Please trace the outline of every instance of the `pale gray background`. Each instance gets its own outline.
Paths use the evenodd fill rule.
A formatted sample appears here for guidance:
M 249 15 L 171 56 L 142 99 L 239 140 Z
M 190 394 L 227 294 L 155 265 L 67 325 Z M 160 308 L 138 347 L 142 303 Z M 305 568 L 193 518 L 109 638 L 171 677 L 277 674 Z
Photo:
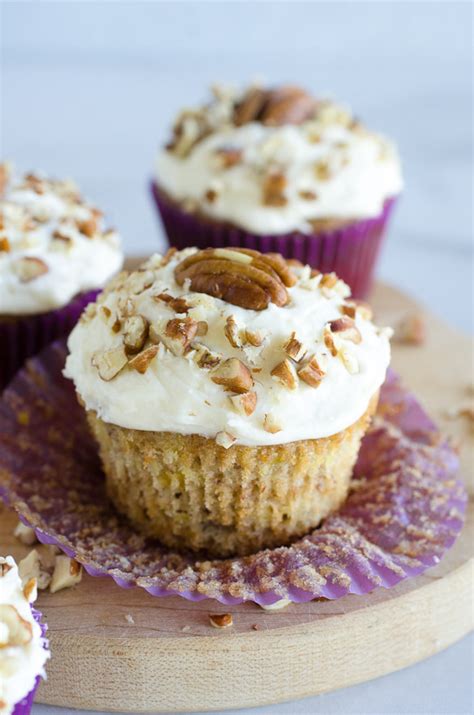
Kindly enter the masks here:
M 73 175 L 90 197 L 106 208 L 123 234 L 127 252 L 150 252 L 160 246 L 161 233 L 146 189 L 157 149 L 175 112 L 183 105 L 204 98 L 207 84 L 218 79 L 241 83 L 260 74 L 271 81 L 298 81 L 316 92 L 330 93 L 351 103 L 370 126 L 384 130 L 398 141 L 404 163 L 406 186 L 381 263 L 380 275 L 432 305 L 436 312 L 468 332 L 472 322 L 472 4 L 455 2 L 306 3 L 100 2 L 0 2 L 2 47 L 0 153 L 24 168 L 42 168 L 58 175 Z M 444 653 L 407 670 L 348 690 L 290 704 L 257 710 L 261 715 L 423 713 L 462 715 L 473 712 L 472 674 L 473 664 L 472 639 L 466 639 Z M 38 706 L 36 715 L 52 711 Z

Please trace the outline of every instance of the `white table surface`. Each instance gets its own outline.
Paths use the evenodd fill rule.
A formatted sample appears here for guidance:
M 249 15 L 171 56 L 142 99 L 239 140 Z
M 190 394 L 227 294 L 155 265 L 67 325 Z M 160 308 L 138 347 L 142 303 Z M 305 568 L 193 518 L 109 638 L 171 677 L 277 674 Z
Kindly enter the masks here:
M 419 298 L 447 320 L 466 332 L 472 332 L 473 305 L 472 220 L 472 4 L 467 2 L 232 3 L 188 2 L 9 2 L 0 0 L 1 75 L 0 152 L 23 168 L 41 168 L 55 174 L 74 176 L 87 194 L 105 208 L 123 234 L 127 253 L 149 253 L 160 247 L 162 238 L 147 189 L 155 153 L 177 108 L 203 97 L 207 85 L 216 79 L 243 82 L 259 74 L 274 82 L 296 80 L 308 87 L 350 101 L 371 126 L 381 128 L 398 141 L 404 164 L 406 186 L 381 261 L 378 275 Z M 469 636 L 439 655 L 405 670 L 365 684 L 314 698 L 248 711 L 260 715 L 310 715 L 429 714 L 466 715 L 473 712 L 473 639 Z M 35 705 L 33 715 L 64 715 L 69 711 Z

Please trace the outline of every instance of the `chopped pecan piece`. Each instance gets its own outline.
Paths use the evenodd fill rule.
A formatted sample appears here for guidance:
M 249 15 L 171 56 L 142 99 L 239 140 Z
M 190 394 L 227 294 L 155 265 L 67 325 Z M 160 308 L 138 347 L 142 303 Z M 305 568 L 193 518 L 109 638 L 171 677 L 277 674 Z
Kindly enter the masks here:
M 127 358 L 124 347 L 120 346 L 109 350 L 101 351 L 95 353 L 92 358 L 92 364 L 97 368 L 100 378 L 105 381 L 110 381 L 124 368 L 127 363 Z
M 166 303 L 177 313 L 187 313 L 190 308 L 186 301 L 184 297 L 174 297 L 167 293 L 161 293 L 152 297 L 157 302 L 161 301 Z
M 329 322 L 329 326 L 332 333 L 337 333 L 339 337 L 345 340 L 348 340 L 357 344 L 361 342 L 362 338 L 360 331 L 357 328 L 353 319 L 347 316 L 343 316 L 342 318 L 336 319 Z
M 158 345 L 152 345 L 139 353 L 129 360 L 128 364 L 130 368 L 137 370 L 140 374 L 144 374 L 148 368 L 151 362 L 155 357 L 158 351 Z
M 283 348 L 286 353 L 290 358 L 296 362 L 300 362 L 306 353 L 306 349 L 300 341 L 296 338 L 296 334 L 297 333 L 293 332 L 288 340 L 284 343 Z
M 315 388 L 319 386 L 325 374 L 325 372 L 320 365 L 316 357 L 312 356 L 303 366 L 298 369 L 298 376 L 311 387 Z
M 299 195 L 303 200 L 310 201 L 315 201 L 318 197 L 316 193 L 310 190 L 301 190 L 299 191 Z
M 8 183 L 10 175 L 10 169 L 8 163 L 2 162 L 4 163 L 0 163 L 0 197 L 2 196 Z
M 354 302 L 350 302 L 344 303 L 340 306 L 340 310 L 342 314 L 347 316 L 352 319 L 355 319 L 356 316 L 357 306 Z
M 228 449 L 235 443 L 236 439 L 233 435 L 225 431 L 220 431 L 222 432 L 217 433 L 215 440 L 217 444 L 225 449 Z
M 9 241 L 7 237 L 0 237 L 0 252 L 9 252 L 10 250 L 10 245 Z
M 293 390 L 297 388 L 298 384 L 297 374 L 293 365 L 288 359 L 285 359 L 272 369 L 271 374 L 279 383 L 288 389 Z
M 248 368 L 243 362 L 236 358 L 230 358 L 223 361 L 213 372 L 211 376 L 212 381 L 223 386 L 225 390 L 239 394 L 249 392 L 253 385 L 253 378 Z
M 169 350 L 179 357 L 189 351 L 192 342 L 196 336 L 198 327 L 198 322 L 188 317 L 183 319 L 177 318 L 168 321 L 164 330 L 160 335 L 161 340 Z
M 15 273 L 19 278 L 22 283 L 27 283 L 47 273 L 49 269 L 47 264 L 41 259 L 31 256 L 23 256 L 13 263 L 12 268 Z
M 23 588 L 23 594 L 25 598 L 29 603 L 33 603 L 37 597 L 37 590 L 38 590 L 36 578 L 32 577 L 32 578 L 28 579 Z
M 339 347 L 338 345 L 336 336 L 334 336 L 330 329 L 329 325 L 326 325 L 323 332 L 323 337 L 324 343 L 330 352 L 333 357 L 337 356 Z
M 244 337 L 245 343 L 250 345 L 254 347 L 259 347 L 263 344 L 264 336 L 262 332 L 258 330 L 254 331 L 246 329 L 244 332 Z
M 2 604 L 0 607 L 0 621 L 5 627 L 5 635 L 2 628 L 2 639 L 0 642 L 0 648 L 6 646 L 24 646 L 31 642 L 33 635 L 32 628 L 32 624 L 22 618 L 17 609 L 13 605 Z
M 207 189 L 204 195 L 205 199 L 210 203 L 214 203 L 218 197 L 218 193 L 215 189 L 211 188 Z
M 287 199 L 284 193 L 287 185 L 287 180 L 283 173 L 270 173 L 265 177 L 262 188 L 262 196 L 263 204 L 267 206 L 280 207 L 287 204 Z
M 322 287 L 330 289 L 334 288 L 338 281 L 337 275 L 333 272 L 331 273 L 327 273 L 323 274 L 319 284 L 321 288 Z
M 149 324 L 147 320 L 144 316 L 139 314 L 127 317 L 123 324 L 123 341 L 126 352 L 130 354 L 136 353 L 142 350 L 146 341 L 148 336 Z
M 89 219 L 82 221 L 77 222 L 77 226 L 79 231 L 88 238 L 92 238 L 96 233 L 98 228 L 98 224 L 97 217 L 93 215 Z
M 215 152 L 220 164 L 224 169 L 228 169 L 240 163 L 242 159 L 243 152 L 242 149 L 235 147 L 220 147 Z
M 271 413 L 267 413 L 264 417 L 263 426 L 264 430 L 268 432 L 273 434 L 277 433 L 282 430 L 281 424 L 279 424 Z
M 394 337 L 396 341 L 403 344 L 420 346 L 425 342 L 426 336 L 426 328 L 424 319 L 422 313 L 411 313 L 402 317 L 395 329 Z
M 233 619 L 232 614 L 228 613 L 222 614 L 209 614 L 209 619 L 210 623 L 213 627 L 221 629 L 224 628 L 229 627 L 233 625 Z
M 210 351 L 202 345 L 198 345 L 196 348 L 196 353 L 195 360 L 199 367 L 205 369 L 211 369 L 216 367 L 220 364 L 221 360 L 220 356 Z
M 315 174 L 317 178 L 322 181 L 325 181 L 331 178 L 331 172 L 329 164 L 325 161 L 320 161 L 315 164 L 314 169 Z
M 197 321 L 196 334 L 196 336 L 202 337 L 206 335 L 207 335 L 209 326 L 208 325 L 207 321 L 203 320 L 199 320 L 201 321 Z
M 180 263 L 175 270 L 175 279 L 180 286 L 189 278 L 191 290 L 201 292 L 247 309 L 264 310 L 271 301 L 280 306 L 287 305 L 289 298 L 286 287 L 294 284 L 295 278 L 282 257 L 277 254 L 264 254 L 244 249 L 206 249 L 190 255 Z
M 229 316 L 226 318 L 226 322 L 224 330 L 225 335 L 232 347 L 237 348 L 242 347 L 242 342 L 239 336 L 239 330 L 236 322 L 234 316 Z
M 345 367 L 350 374 L 355 374 L 359 372 L 359 363 L 355 355 L 346 347 L 341 347 L 338 353 L 339 357 L 342 361 Z
M 54 593 L 65 588 L 69 588 L 79 583 L 82 578 L 82 567 L 77 561 L 63 554 L 59 554 L 56 558 L 54 569 L 50 586 L 50 592 Z
M 230 396 L 229 398 L 236 411 L 246 416 L 250 416 L 255 410 L 257 402 L 257 396 L 255 392 L 252 391 Z

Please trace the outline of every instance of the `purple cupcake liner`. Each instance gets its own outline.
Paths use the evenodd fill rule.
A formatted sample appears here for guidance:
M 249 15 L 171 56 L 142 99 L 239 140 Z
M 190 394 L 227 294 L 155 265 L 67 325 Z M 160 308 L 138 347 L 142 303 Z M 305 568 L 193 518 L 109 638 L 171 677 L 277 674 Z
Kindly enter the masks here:
M 62 376 L 66 352 L 63 342 L 50 346 L 20 371 L 0 401 L 0 496 L 35 530 L 40 542 L 58 545 L 67 555 L 76 558 L 92 576 L 111 576 L 120 587 L 140 586 L 154 596 L 178 595 L 192 601 L 213 598 L 227 605 L 249 600 L 265 606 L 282 599 L 303 603 L 318 597 L 334 599 L 350 594 L 364 594 L 379 586 L 388 588 L 437 564 L 447 549 L 454 543 L 462 527 L 466 502 L 466 491 L 457 476 L 459 458 L 410 392 L 404 389 L 392 372 L 382 389 L 376 417 L 363 442 L 354 472 L 352 492 L 340 510 L 326 519 L 321 527 L 289 546 L 265 550 L 249 556 L 210 561 L 205 554 L 183 554 L 169 550 L 156 541 L 143 538 L 113 507 L 107 497 L 97 448 L 88 429 L 84 413 L 77 402 L 73 385 Z
M 195 246 L 201 249 L 209 247 L 240 247 L 254 249 L 263 252 L 277 252 L 290 259 L 296 259 L 325 273 L 333 271 L 351 287 L 353 298 L 365 298 L 370 293 L 376 264 L 387 225 L 397 200 L 396 196 L 387 200 L 380 215 L 374 218 L 355 221 L 339 229 L 320 231 L 310 234 L 295 232 L 277 235 L 256 235 L 239 228 L 223 224 L 219 225 L 182 210 L 177 204 L 167 199 L 154 182 L 151 182 L 151 190 L 164 226 L 170 245 L 180 249 Z
M 33 689 L 20 701 L 15 706 L 12 712 L 12 715 L 29 715 L 31 711 L 32 705 L 38 688 L 42 678 L 39 675 L 36 679 Z M 43 643 L 43 648 L 48 649 L 48 642 L 45 636 L 48 627 L 43 623 L 41 621 L 42 616 L 40 612 L 35 609 L 32 609 L 33 615 L 35 619 L 40 626 Z
M 0 392 L 8 383 L 26 359 L 38 353 L 46 346 L 61 337 L 68 335 L 76 323 L 86 305 L 95 300 L 99 292 L 98 289 L 77 295 L 67 306 L 45 313 L 25 316 L 4 320 L 0 319 Z

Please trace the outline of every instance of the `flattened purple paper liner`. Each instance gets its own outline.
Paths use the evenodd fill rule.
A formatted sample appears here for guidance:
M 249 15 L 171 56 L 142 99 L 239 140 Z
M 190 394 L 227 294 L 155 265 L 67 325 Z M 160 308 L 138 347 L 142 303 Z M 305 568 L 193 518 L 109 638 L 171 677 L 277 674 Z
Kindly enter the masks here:
M 306 234 L 299 232 L 276 235 L 256 235 L 239 228 L 203 220 L 191 213 L 184 211 L 174 203 L 168 200 L 152 180 L 151 191 L 170 243 L 179 249 L 195 246 L 201 249 L 208 247 L 241 247 L 253 249 L 263 252 L 277 252 L 288 258 L 297 259 L 325 273 L 335 271 L 339 277 L 349 284 L 354 298 L 366 298 L 370 291 L 375 268 L 385 231 L 397 199 L 393 198 L 386 200 L 382 213 L 378 217 L 355 221 L 342 228 Z
M 467 494 L 457 475 L 459 459 L 410 392 L 401 387 L 398 377 L 391 373 L 382 389 L 379 409 L 372 426 L 364 439 L 354 474 L 354 487 L 344 506 L 311 534 L 287 547 L 266 550 L 247 557 L 209 561 L 205 555 L 179 554 L 139 535 L 108 503 L 97 451 L 71 385 L 61 374 L 67 349 L 60 341 L 29 362 L 5 392 L 0 403 L 0 494 L 19 514 L 24 522 L 34 527 L 41 542 L 57 544 L 67 555 L 75 557 L 92 576 L 111 576 L 120 587 L 140 586 L 154 596 L 179 595 L 192 601 L 211 597 L 229 605 L 249 600 L 265 606 L 284 598 L 301 603 L 319 597 L 334 599 L 349 594 L 363 594 L 380 586 L 388 588 L 437 564 L 447 549 L 453 544 L 462 527 Z
M 86 305 L 97 297 L 99 291 L 95 290 L 79 294 L 66 306 L 46 313 L 26 316 L 20 318 L 2 321 L 0 317 L 0 391 L 4 388 L 15 373 L 23 364 L 26 359 L 38 353 L 47 345 L 61 337 L 67 336 L 76 323 Z
M 12 712 L 12 715 L 28 715 L 30 714 L 35 695 L 41 681 L 41 676 L 37 676 L 33 689 L 20 701 L 16 704 Z M 41 627 L 41 631 L 43 646 L 47 651 L 48 647 L 48 642 L 45 636 L 47 629 L 47 625 L 41 622 L 42 614 L 35 609 L 32 609 L 33 615 L 35 619 Z

